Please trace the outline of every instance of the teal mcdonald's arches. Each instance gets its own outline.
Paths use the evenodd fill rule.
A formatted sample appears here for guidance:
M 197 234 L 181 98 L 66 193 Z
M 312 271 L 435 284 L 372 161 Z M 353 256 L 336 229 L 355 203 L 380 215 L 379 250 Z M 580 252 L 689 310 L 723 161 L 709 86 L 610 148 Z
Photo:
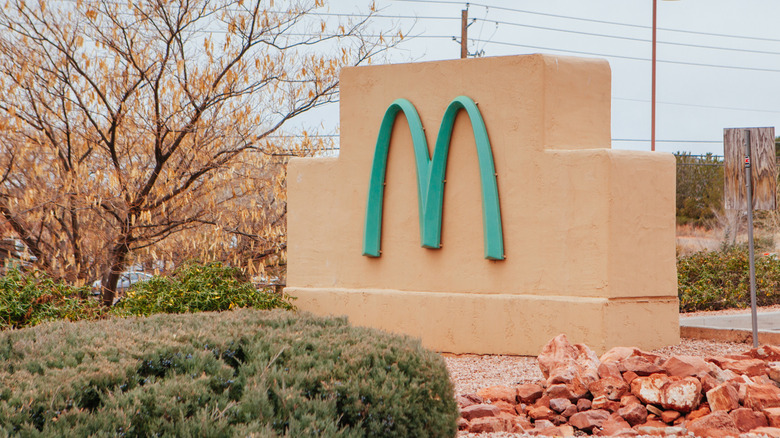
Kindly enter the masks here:
M 383 201 L 388 152 L 394 123 L 399 113 L 403 112 L 411 132 L 417 172 L 418 204 L 421 244 L 427 248 L 439 248 L 441 244 L 441 235 L 444 183 L 452 131 L 459 110 L 465 110 L 470 119 L 477 150 L 481 185 L 485 258 L 492 260 L 504 260 L 502 227 L 495 168 L 492 152 L 484 121 L 475 102 L 467 96 L 458 96 L 447 107 L 438 132 L 432 160 L 429 156 L 426 138 L 419 115 L 411 102 L 405 99 L 397 99 L 388 107 L 382 120 L 376 144 L 369 185 L 364 234 L 363 256 L 380 257 Z

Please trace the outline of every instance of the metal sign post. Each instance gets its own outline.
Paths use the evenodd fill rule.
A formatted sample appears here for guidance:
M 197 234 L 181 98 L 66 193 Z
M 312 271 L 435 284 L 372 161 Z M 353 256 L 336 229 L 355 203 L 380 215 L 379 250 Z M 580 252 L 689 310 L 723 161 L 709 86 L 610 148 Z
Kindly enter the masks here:
M 754 128 L 724 128 L 724 162 L 725 166 L 724 181 L 725 209 L 747 211 L 748 226 L 749 266 L 753 345 L 758 346 L 757 300 L 755 267 L 753 210 L 775 210 L 777 206 L 777 178 L 774 127 L 758 127 Z
M 755 270 L 754 243 L 753 238 L 753 217 L 752 194 L 752 187 L 750 139 L 750 130 L 744 130 L 745 159 L 744 162 L 747 199 L 748 225 L 749 263 L 752 327 L 753 348 L 758 347 L 757 312 Z

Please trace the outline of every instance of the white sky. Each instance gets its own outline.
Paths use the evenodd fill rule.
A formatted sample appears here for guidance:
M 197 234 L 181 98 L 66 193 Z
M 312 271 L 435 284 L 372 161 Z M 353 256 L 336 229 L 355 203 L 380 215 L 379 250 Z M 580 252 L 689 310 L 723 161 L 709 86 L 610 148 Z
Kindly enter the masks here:
M 774 126 L 780 136 L 780 0 L 691 0 L 669 1 L 658 0 L 657 129 L 656 150 L 722 154 L 723 127 Z M 612 148 L 650 150 L 651 46 L 652 0 L 483 0 L 468 3 L 469 17 L 476 20 L 469 27 L 469 52 L 484 51 L 484 56 L 543 53 L 607 58 L 612 70 Z M 378 16 L 373 23 L 377 30 L 410 29 L 412 37 L 388 54 L 388 62 L 426 61 L 459 58 L 460 46 L 452 37 L 460 38 L 460 15 L 467 2 L 422 0 L 377 0 Z M 366 13 L 366 2 L 359 0 L 332 0 L 328 7 L 331 13 Z M 338 127 L 337 111 L 327 108 L 312 115 L 318 125 L 332 131 Z

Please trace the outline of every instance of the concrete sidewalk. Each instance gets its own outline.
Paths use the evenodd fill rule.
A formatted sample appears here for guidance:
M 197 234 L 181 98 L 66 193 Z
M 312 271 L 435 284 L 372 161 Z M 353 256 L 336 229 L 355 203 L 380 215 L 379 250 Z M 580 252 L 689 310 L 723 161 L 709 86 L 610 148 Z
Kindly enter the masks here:
M 745 311 L 737 314 L 730 314 L 695 316 L 686 317 L 680 314 L 680 329 L 681 337 L 703 339 L 730 342 L 745 342 L 752 343 L 752 321 L 750 309 L 746 309 Z M 780 311 L 775 310 L 763 312 L 759 311 L 757 318 L 759 344 L 780 344 Z

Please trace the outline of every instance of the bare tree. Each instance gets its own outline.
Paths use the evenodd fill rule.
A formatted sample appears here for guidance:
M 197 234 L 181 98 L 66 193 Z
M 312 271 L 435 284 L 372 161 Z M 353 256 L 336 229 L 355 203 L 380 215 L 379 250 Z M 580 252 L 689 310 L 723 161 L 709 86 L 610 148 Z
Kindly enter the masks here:
M 197 254 L 204 257 L 231 250 L 249 251 L 249 265 L 268 256 L 284 259 L 284 164 L 278 157 L 295 154 L 273 136 L 292 118 L 336 98 L 340 67 L 363 63 L 387 47 L 388 39 L 367 36 L 366 26 L 371 13 L 356 21 L 337 22 L 328 14 L 316 15 L 323 2 L 282 4 L 257 0 L 27 0 L 9 0 L 0 10 L 0 215 L 36 256 L 39 267 L 55 276 L 79 283 L 102 277 L 104 304 L 112 304 L 118 279 L 129 263 L 151 257 L 165 260 Z

